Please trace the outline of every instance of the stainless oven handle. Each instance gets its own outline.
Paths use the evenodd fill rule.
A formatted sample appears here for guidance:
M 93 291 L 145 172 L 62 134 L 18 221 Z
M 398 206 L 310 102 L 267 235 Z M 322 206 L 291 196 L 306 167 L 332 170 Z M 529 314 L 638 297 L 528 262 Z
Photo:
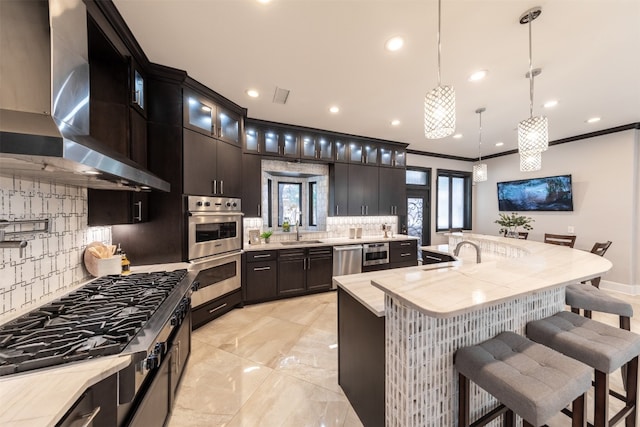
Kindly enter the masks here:
M 209 310 L 208 311 L 209 314 L 211 314 L 227 306 L 227 303 L 225 303 L 213 309 Z
M 101 409 L 101 408 L 99 405 L 90 412 L 79 417 L 79 421 L 80 421 L 84 422 L 79 426 L 82 427 L 86 427 L 90 426 L 95 417 L 97 416 Z

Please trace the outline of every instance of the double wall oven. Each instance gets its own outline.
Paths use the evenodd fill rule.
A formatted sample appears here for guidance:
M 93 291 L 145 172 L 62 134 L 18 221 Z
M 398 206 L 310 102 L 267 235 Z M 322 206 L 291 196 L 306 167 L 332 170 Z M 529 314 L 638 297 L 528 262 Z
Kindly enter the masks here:
M 229 310 L 241 302 L 241 281 L 242 215 L 240 199 L 234 198 L 198 196 L 186 196 L 187 210 L 187 234 L 186 238 L 188 257 L 192 270 L 196 272 L 197 291 L 192 294 L 193 319 L 194 327 L 198 327 L 217 316 Z

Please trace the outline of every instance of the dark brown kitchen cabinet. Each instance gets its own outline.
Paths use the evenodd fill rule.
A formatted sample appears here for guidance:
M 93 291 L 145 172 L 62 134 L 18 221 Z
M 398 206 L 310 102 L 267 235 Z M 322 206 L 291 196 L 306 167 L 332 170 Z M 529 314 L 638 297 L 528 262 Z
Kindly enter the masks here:
M 146 77 L 138 63 L 132 58 L 130 58 L 130 70 L 129 83 L 130 105 L 146 118 L 146 105 L 147 107 L 146 99 Z
M 306 289 L 306 265 L 307 261 L 305 248 L 297 248 L 293 249 L 280 250 L 278 256 L 278 296 L 285 296 L 289 294 L 298 294 L 303 293 Z
M 243 288 L 243 300 L 248 303 L 265 301 L 273 299 L 277 297 L 277 275 L 278 271 L 277 258 L 277 251 L 263 251 L 253 252 L 246 253 L 245 273 L 243 279 L 245 282 Z
M 170 392 L 169 401 L 172 408 L 178 387 L 188 359 L 191 352 L 191 333 L 192 329 L 191 314 L 190 311 L 183 320 L 173 340 L 173 345 L 171 351 L 170 385 L 169 394 Z
M 123 224 L 134 224 L 148 221 L 149 217 L 148 206 L 148 193 L 127 191 L 88 189 L 87 193 L 88 213 L 88 226 L 101 226 Z
M 349 143 L 349 158 L 351 163 L 359 163 L 373 165 L 378 165 L 378 156 L 379 148 L 377 143 L 371 142 L 365 142 L 353 141 Z
M 450 262 L 457 261 L 453 256 L 447 254 L 443 254 L 438 252 L 434 252 L 423 250 L 422 253 L 422 264 L 434 264 Z
M 300 137 L 301 143 L 301 159 L 320 160 L 329 162 L 334 160 L 334 144 L 331 138 L 324 135 L 311 133 L 302 133 Z
M 116 373 L 104 379 L 88 388 L 80 397 L 56 425 L 56 427 L 74 427 L 82 425 L 88 425 L 94 427 L 109 427 L 117 425 L 118 383 L 118 374 Z
M 313 291 L 330 290 L 332 283 L 333 261 L 333 247 L 311 247 L 307 249 L 308 255 L 306 278 L 306 289 L 309 291 Z
M 406 173 L 405 169 L 395 168 L 379 168 L 379 215 L 407 215 L 406 200 Z
M 184 127 L 207 136 L 216 138 L 229 143 L 240 146 L 241 142 L 241 116 L 217 104 L 206 97 L 189 90 L 184 90 L 184 112 L 183 123 Z
M 343 139 L 334 139 L 334 161 L 338 163 L 348 163 L 349 159 L 348 152 L 349 154 L 348 143 Z
M 261 156 L 250 154 L 242 154 L 242 210 L 246 217 L 262 217 L 262 185 Z
M 378 215 L 378 167 L 356 164 L 349 164 L 348 183 L 348 215 L 353 216 L 373 216 Z
M 417 240 L 391 241 L 389 245 L 389 268 L 397 268 L 408 267 L 417 265 Z
M 329 184 L 329 216 L 344 216 L 348 215 L 349 178 L 349 165 L 344 163 L 337 163 L 330 165 Z
M 206 136 L 188 129 L 184 129 L 183 139 L 184 177 L 183 186 L 184 194 L 195 195 L 212 195 L 232 197 L 241 197 L 242 189 L 241 177 L 242 165 L 242 153 L 239 147 Z
M 299 294 L 316 291 L 327 290 L 331 289 L 332 273 L 332 247 L 310 247 L 308 248 L 300 248 L 280 250 L 278 256 L 278 296 L 285 296 L 291 294 Z

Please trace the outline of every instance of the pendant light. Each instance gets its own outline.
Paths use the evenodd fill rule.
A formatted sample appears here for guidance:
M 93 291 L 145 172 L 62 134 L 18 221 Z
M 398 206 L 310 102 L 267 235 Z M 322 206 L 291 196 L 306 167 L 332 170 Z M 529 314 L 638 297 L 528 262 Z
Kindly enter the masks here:
M 484 108 L 479 108 L 475 111 L 479 116 L 479 141 L 478 145 L 479 157 L 478 159 L 479 163 L 473 166 L 473 182 L 482 182 L 487 180 L 487 165 L 481 162 L 481 154 L 482 134 L 482 113 L 487 109 L 483 107 Z
M 532 151 L 527 153 L 520 153 L 520 172 L 528 172 L 537 171 L 542 168 L 542 152 L 536 152 Z
M 443 86 L 441 83 L 441 35 L 441 0 L 438 0 L 438 24 L 437 41 L 438 49 L 437 53 L 438 71 L 438 86 L 426 94 L 424 102 L 424 119 L 425 137 L 429 139 L 437 139 L 446 137 L 454 133 L 456 121 L 455 112 L 455 92 L 452 86 Z
M 533 116 L 534 77 L 542 72 L 540 69 L 533 69 L 532 62 L 532 38 L 531 33 L 532 21 L 541 15 L 541 7 L 535 7 L 522 14 L 519 21 L 522 24 L 528 24 L 529 34 L 529 72 L 525 75 L 529 78 L 530 94 L 530 117 L 522 121 L 518 124 L 518 145 L 520 153 L 541 152 L 547 150 L 548 146 L 548 121 L 546 117 L 542 116 Z

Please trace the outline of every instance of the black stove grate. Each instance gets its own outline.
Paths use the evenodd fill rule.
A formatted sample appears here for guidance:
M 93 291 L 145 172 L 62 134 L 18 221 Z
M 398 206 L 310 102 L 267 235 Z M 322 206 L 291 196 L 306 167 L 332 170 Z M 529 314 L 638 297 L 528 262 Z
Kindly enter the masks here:
M 0 327 L 0 376 L 101 356 L 120 353 L 139 331 L 187 274 L 187 269 L 170 272 L 140 273 L 127 276 L 112 275 L 99 278 L 57 300 L 30 312 Z

